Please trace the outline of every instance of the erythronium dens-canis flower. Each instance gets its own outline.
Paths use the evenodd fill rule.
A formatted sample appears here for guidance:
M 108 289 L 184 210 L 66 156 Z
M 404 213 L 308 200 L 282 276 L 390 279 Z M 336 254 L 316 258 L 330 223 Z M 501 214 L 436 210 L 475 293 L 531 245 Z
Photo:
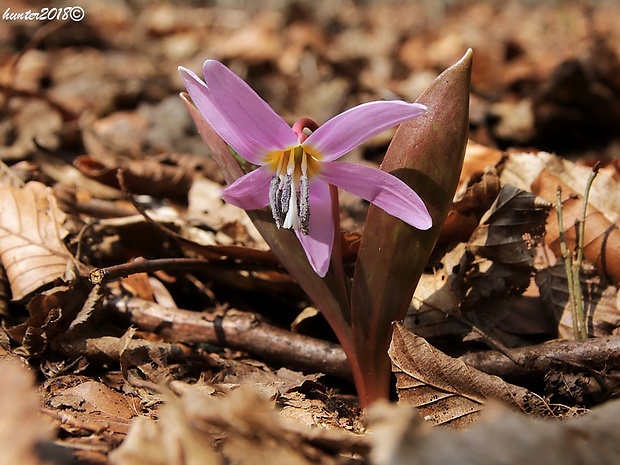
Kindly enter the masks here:
M 425 230 L 432 226 L 432 219 L 421 198 L 406 184 L 395 176 L 376 168 L 334 160 L 387 129 L 425 113 L 425 105 L 394 100 L 364 103 L 335 116 L 320 126 L 306 118 L 300 119 L 292 128 L 245 82 L 220 62 L 208 59 L 203 66 L 204 81 L 186 68 L 178 67 L 190 97 L 204 118 L 231 148 L 243 158 L 259 167 L 238 179 L 223 190 L 223 200 L 246 210 L 258 209 L 270 205 L 276 226 L 294 230 L 314 270 L 321 276 L 325 276 L 329 267 L 335 232 L 329 184 L 335 185 L 369 201 L 388 213 L 417 228 Z

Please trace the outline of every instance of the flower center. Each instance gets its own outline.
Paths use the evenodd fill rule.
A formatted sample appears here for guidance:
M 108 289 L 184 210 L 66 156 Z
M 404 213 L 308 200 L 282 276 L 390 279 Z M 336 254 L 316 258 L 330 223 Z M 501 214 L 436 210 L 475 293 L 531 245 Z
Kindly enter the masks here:
M 319 156 L 308 153 L 308 149 L 300 145 L 286 150 L 274 152 L 268 156 L 267 161 L 274 169 L 275 173 L 270 184 L 269 193 L 270 205 L 275 222 L 278 228 L 300 230 L 302 234 L 308 234 L 308 229 L 310 217 L 310 208 L 309 179 L 319 171 Z

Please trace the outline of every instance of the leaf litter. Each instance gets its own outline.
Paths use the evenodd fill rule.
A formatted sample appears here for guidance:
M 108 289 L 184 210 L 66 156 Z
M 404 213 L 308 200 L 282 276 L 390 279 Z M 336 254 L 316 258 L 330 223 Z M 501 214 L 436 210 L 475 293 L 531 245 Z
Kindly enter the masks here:
M 3 409 L 0 463 L 215 463 L 514 463 L 546 457 L 549 463 L 614 463 L 617 426 L 618 263 L 618 116 L 620 55 L 616 3 L 606 0 L 589 5 L 476 2 L 471 4 L 369 2 L 365 5 L 287 2 L 284 9 L 260 9 L 238 2 L 210 7 L 109 3 L 84 6 L 88 19 L 82 23 L 5 22 L 0 49 L 0 140 L 1 174 L 0 257 L 5 273 L 0 286 L 2 327 L 0 333 Z M 467 47 L 474 48 L 469 144 L 459 190 L 403 325 L 397 325 L 390 350 L 399 405 L 360 411 L 343 354 L 321 316 L 298 318 L 312 304 L 278 264 L 245 214 L 221 202 L 218 192 L 223 180 L 177 94 L 183 87 L 175 72 L 179 63 L 196 70 L 206 57 L 225 61 L 288 119 L 307 114 L 321 121 L 359 102 L 395 95 L 413 101 L 436 75 L 460 57 Z M 586 224 L 585 266 L 581 276 L 590 340 L 573 342 L 567 282 L 558 258 L 557 224 L 549 209 L 561 184 L 569 249 L 575 247 L 574 223 L 589 170 L 596 160 L 604 165 L 592 189 Z M 343 247 L 348 265 L 354 262 L 367 206 L 362 201 L 342 201 Z M 368 164 L 379 164 L 390 138 L 379 137 L 348 156 Z M 120 264 L 117 278 L 90 284 L 91 271 Z M 162 263 L 127 277 L 145 263 Z

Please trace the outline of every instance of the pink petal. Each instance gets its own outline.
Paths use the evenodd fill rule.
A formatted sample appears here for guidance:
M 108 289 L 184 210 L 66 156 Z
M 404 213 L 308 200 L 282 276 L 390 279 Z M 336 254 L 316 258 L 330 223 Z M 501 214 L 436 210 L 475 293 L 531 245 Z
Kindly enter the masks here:
M 263 166 L 239 178 L 234 182 L 223 190 L 222 196 L 225 201 L 246 210 L 252 210 L 262 208 L 269 204 L 269 185 L 273 175 L 273 171 L 267 166 Z
M 422 199 L 406 184 L 398 178 L 382 170 L 366 166 L 342 162 L 324 163 L 320 173 L 321 177 L 327 182 L 337 186 L 369 201 L 388 213 L 421 230 L 429 229 L 432 225 L 432 219 Z
M 308 138 L 302 145 L 311 147 L 323 156 L 323 161 L 333 161 L 378 134 L 398 124 L 423 114 L 427 108 L 423 105 L 415 103 L 409 103 L 402 101 L 375 101 L 356 106 L 334 117 L 322 125 L 314 132 Z
M 215 103 L 211 91 L 202 80 L 190 70 L 179 66 L 179 71 L 184 82 L 187 90 L 193 102 L 205 119 L 225 142 L 235 150 L 240 155 L 245 159 L 255 164 L 259 164 L 263 163 L 263 159 L 262 155 L 268 151 L 266 146 L 246 134 L 240 127 L 237 122 L 228 118 Z
M 285 149 L 298 144 L 295 134 L 289 125 L 245 82 L 220 62 L 213 60 L 206 60 L 203 66 L 203 70 L 206 84 L 210 91 L 215 104 L 221 112 L 229 121 L 233 121 L 239 130 L 247 137 L 255 141 L 269 151 Z
M 329 268 L 334 239 L 335 232 L 332 213 L 332 204 L 328 186 L 324 182 L 315 182 L 310 185 L 310 211 L 309 234 L 305 235 L 298 231 L 296 233 L 311 265 L 317 274 L 321 277 L 325 276 Z

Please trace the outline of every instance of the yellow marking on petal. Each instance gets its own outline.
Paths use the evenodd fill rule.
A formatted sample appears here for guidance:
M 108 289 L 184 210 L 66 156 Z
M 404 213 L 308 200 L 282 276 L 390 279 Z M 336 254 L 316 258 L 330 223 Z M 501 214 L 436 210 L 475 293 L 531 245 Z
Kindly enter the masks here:
M 307 174 L 309 179 L 316 175 L 320 170 L 321 159 L 323 158 L 318 152 L 309 147 L 303 146 L 290 147 L 284 150 L 279 150 L 268 153 L 264 159 L 266 164 L 277 174 L 290 174 L 297 178 L 302 174 Z

